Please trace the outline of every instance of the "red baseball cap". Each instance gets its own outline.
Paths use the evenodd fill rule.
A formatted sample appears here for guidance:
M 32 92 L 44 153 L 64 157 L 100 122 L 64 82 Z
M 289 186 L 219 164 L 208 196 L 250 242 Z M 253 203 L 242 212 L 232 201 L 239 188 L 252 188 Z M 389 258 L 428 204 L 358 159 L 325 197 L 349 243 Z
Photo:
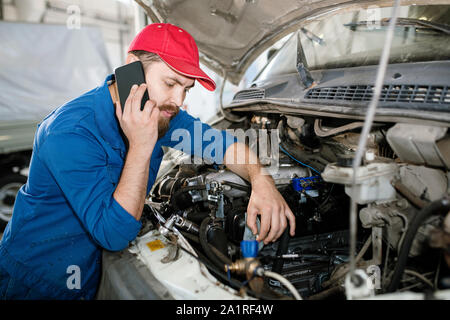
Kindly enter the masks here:
M 194 39 L 188 32 L 174 25 L 167 23 L 154 23 L 146 26 L 142 31 L 141 30 L 133 40 L 129 47 L 128 52 L 136 50 L 141 50 L 155 53 L 174 70 L 188 77 L 194 78 L 207 89 L 211 91 L 215 91 L 216 84 L 205 72 L 200 69 L 198 49 Z

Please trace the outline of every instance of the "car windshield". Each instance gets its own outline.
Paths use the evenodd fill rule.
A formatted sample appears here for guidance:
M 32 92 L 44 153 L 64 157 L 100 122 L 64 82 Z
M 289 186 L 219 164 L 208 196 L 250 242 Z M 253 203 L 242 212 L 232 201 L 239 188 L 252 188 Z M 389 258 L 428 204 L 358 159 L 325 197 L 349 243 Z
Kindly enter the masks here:
M 307 65 L 310 70 L 340 68 L 378 64 L 382 51 L 389 19 L 392 13 L 392 7 L 370 7 L 364 10 L 348 11 L 314 20 L 303 24 L 290 38 L 270 61 L 254 81 L 263 81 L 274 76 L 296 72 L 297 52 L 297 42 L 299 37 L 305 56 Z M 390 55 L 390 63 L 401 63 L 450 59 L 450 5 L 429 5 L 425 6 L 413 5 L 401 7 L 396 27 Z

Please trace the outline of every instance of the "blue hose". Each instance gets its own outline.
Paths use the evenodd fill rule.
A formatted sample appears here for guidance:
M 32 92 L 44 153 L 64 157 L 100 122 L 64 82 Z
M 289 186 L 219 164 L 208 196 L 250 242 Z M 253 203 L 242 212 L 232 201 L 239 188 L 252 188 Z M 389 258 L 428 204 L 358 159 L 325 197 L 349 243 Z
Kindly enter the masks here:
M 306 164 L 301 162 L 288 153 L 281 145 L 280 148 L 280 149 L 293 160 L 300 164 L 309 168 L 318 174 L 321 175 L 321 173 L 315 169 L 310 166 Z

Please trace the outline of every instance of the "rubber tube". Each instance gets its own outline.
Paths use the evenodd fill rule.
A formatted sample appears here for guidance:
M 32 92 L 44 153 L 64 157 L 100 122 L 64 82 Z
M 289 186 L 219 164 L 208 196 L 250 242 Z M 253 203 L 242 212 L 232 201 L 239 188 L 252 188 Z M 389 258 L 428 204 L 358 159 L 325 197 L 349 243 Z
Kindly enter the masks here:
M 227 262 L 220 259 L 218 255 L 215 254 L 210 245 L 207 239 L 207 235 L 209 228 L 209 223 L 210 223 L 212 219 L 211 217 L 206 217 L 202 222 L 200 226 L 199 233 L 199 238 L 201 246 L 204 251 L 206 255 L 213 263 L 215 265 L 222 270 L 224 269 L 225 264 L 227 264 Z
M 294 286 L 285 278 L 279 274 L 274 272 L 268 271 L 264 271 L 264 276 L 272 278 L 278 281 L 286 287 L 292 294 L 296 300 L 302 300 L 302 298 Z
M 426 206 L 416 214 L 410 222 L 408 230 L 406 232 L 401 249 L 398 257 L 398 261 L 396 266 L 390 283 L 386 291 L 389 292 L 393 292 L 397 289 L 406 266 L 407 261 L 412 244 L 418 230 L 422 223 L 429 217 L 434 214 L 446 214 L 450 209 L 450 200 L 448 196 L 443 198 L 435 201 Z

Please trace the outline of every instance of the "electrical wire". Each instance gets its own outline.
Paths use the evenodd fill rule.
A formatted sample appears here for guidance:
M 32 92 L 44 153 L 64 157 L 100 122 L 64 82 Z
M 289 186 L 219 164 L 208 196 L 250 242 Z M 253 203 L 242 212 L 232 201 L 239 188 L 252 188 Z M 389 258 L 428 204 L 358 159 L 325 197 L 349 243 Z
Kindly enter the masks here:
M 295 298 L 297 300 L 303 300 L 299 293 L 298 292 L 292 284 L 285 278 L 281 275 L 277 273 L 271 271 L 265 270 L 264 272 L 264 276 L 275 279 L 285 286 L 292 294 Z
M 408 223 L 409 223 L 407 218 L 405 215 L 398 212 L 396 212 L 396 215 L 400 217 L 404 220 L 404 228 L 400 231 L 402 231 L 402 234 L 400 239 L 397 245 L 397 252 L 400 252 L 402 245 L 403 242 L 408 229 Z
M 315 169 L 308 165 L 302 162 L 301 162 L 295 158 L 290 154 L 280 145 L 280 149 L 293 160 L 302 165 L 309 168 L 318 174 L 321 175 L 321 173 Z
M 433 283 L 431 281 L 421 274 L 415 271 L 409 269 L 405 269 L 404 272 L 406 274 L 408 274 L 414 276 L 419 279 L 423 282 L 430 286 L 432 288 L 434 287 Z
M 368 107 L 365 118 L 363 127 L 361 132 L 355 157 L 353 161 L 353 170 L 352 187 L 356 187 L 356 174 L 362 160 L 363 154 L 367 144 L 367 138 L 370 132 L 381 93 L 385 74 L 389 60 L 390 51 L 399 10 L 400 0 L 395 0 L 394 6 L 392 12 L 392 18 L 390 19 L 385 41 L 378 68 L 376 78 L 373 96 Z M 353 198 L 351 198 L 350 215 L 350 274 L 352 277 L 355 273 L 356 268 L 355 255 L 356 249 L 357 217 L 357 205 Z
M 434 279 L 434 288 L 437 289 L 438 289 L 438 281 L 439 277 L 440 269 L 441 266 L 443 253 L 441 251 L 439 258 L 439 260 L 437 268 Z
M 355 259 L 355 263 L 358 263 L 362 258 L 367 251 L 369 247 L 372 242 L 372 235 L 370 235 L 366 241 Z
M 386 283 L 387 276 L 388 270 L 388 264 L 390 248 L 389 241 L 388 239 L 386 246 L 388 247 L 386 249 L 385 260 L 383 272 L 382 282 L 383 284 Z M 388 236 L 389 238 L 389 235 Z

